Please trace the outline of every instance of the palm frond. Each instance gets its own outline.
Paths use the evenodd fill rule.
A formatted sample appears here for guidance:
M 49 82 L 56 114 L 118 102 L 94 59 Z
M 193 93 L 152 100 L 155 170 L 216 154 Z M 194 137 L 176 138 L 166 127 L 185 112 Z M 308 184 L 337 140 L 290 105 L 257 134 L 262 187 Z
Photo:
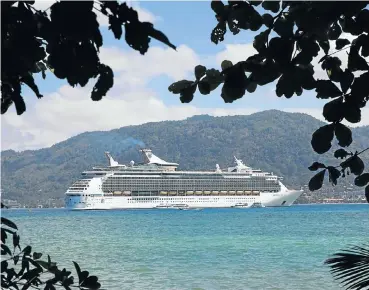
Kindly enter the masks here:
M 330 270 L 334 277 L 341 282 L 346 289 L 356 289 L 354 290 L 363 289 L 369 289 L 369 245 L 364 245 L 362 246 L 351 246 L 351 247 L 333 255 L 332 258 L 327 259 L 325 262 L 331 269 Z

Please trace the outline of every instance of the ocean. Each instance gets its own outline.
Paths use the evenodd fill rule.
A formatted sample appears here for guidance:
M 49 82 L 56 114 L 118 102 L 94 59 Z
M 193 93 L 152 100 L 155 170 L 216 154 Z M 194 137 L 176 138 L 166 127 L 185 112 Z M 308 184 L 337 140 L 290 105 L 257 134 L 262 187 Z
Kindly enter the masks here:
M 288 289 L 319 290 L 339 289 L 339 284 L 333 278 L 323 263 L 331 254 L 349 245 L 369 242 L 369 205 L 364 204 L 356 205 L 295 205 L 287 208 L 223 209 L 207 209 L 200 211 L 158 210 L 84 211 L 78 212 L 63 209 L 3 210 L 1 214 L 17 223 L 21 237 L 21 245 L 30 244 L 34 250 L 47 254 L 62 267 L 73 269 L 72 261 L 77 261 L 83 270 L 87 270 L 93 275 L 97 275 L 104 289 L 255 289 Z

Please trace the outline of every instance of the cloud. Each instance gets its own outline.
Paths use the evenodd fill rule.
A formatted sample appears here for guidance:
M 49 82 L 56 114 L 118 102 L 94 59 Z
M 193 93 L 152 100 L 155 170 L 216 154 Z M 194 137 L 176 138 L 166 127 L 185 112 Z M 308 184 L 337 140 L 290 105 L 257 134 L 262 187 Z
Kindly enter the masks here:
M 168 106 L 153 92 L 142 87 L 141 91 L 128 92 L 128 95 L 133 93 L 135 97 L 128 97 L 124 92 L 121 97 L 109 96 L 98 102 L 94 102 L 89 99 L 89 92 L 84 88 L 73 88 L 67 85 L 62 87 L 56 92 L 49 95 L 38 101 L 34 107 L 23 115 L 18 117 L 14 112 L 4 114 L 2 128 L 2 150 L 8 149 L 19 150 L 47 147 L 73 136 L 86 131 L 109 130 L 125 126 L 165 120 L 181 120 L 194 115 L 207 114 L 217 116 L 250 114 L 259 111 L 256 109 L 234 109 L 212 108 L 198 108 L 192 105 L 183 104 Z
M 180 104 L 176 105 L 168 105 L 163 102 L 157 92 L 151 89 L 147 83 L 156 77 L 165 76 L 174 81 L 185 77 L 193 71 L 193 67 L 200 61 L 193 49 L 181 44 L 176 51 L 169 48 L 151 47 L 148 53 L 143 56 L 134 51 L 119 49 L 115 47 L 103 48 L 101 52 L 102 61 L 112 66 L 116 75 L 114 88 L 110 90 L 108 96 L 97 102 L 90 101 L 91 83 L 84 88 L 73 88 L 67 85 L 62 86 L 56 91 L 47 95 L 33 104 L 27 107 L 27 111 L 21 116 L 17 116 L 13 107 L 2 118 L 2 149 L 9 149 L 20 150 L 40 148 L 50 146 L 82 132 L 98 130 L 108 130 L 124 126 L 141 124 L 149 122 L 168 120 L 180 120 L 197 114 L 207 114 L 218 116 L 241 114 L 249 114 L 257 111 L 257 109 L 239 109 L 207 108 L 198 108 L 193 105 Z
M 120 73 L 122 77 L 126 78 L 127 77 L 137 82 L 141 82 L 145 80 L 149 80 L 154 77 L 164 74 L 175 80 L 186 77 L 189 72 L 199 63 L 199 59 L 196 53 L 190 48 L 184 45 L 178 46 L 176 51 L 171 48 L 163 48 L 152 46 L 144 56 L 140 55 L 137 51 L 129 50 L 122 50 L 116 47 L 103 48 L 101 49 L 100 58 L 102 62 L 108 65 L 116 72 Z
M 252 44 L 226 44 L 225 46 L 225 50 L 221 52 L 216 55 L 216 63 L 220 65 L 223 60 L 230 60 L 234 64 L 240 61 L 246 60 L 249 57 L 257 53 Z

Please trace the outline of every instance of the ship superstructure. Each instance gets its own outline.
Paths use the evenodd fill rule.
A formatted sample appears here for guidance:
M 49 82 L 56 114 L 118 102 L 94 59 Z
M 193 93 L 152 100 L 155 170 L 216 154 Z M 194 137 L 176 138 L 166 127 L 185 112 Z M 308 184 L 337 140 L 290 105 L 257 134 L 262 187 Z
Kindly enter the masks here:
M 235 158 L 235 166 L 222 170 L 217 163 L 214 171 L 177 171 L 179 164 L 165 161 L 153 154 L 150 149 L 140 149 L 143 156 L 143 162 L 138 164 L 132 161 L 127 165 L 120 164 L 112 158 L 109 152 L 104 152 L 110 165 L 93 167 L 93 169 L 82 173 L 82 177 L 70 186 L 66 193 L 66 207 L 72 209 L 138 209 L 161 208 L 209 208 L 240 207 L 245 208 L 257 205 L 267 206 L 290 206 L 301 194 L 302 190 L 289 190 L 282 184 L 281 179 L 272 173 L 265 172 L 248 167 L 239 159 Z

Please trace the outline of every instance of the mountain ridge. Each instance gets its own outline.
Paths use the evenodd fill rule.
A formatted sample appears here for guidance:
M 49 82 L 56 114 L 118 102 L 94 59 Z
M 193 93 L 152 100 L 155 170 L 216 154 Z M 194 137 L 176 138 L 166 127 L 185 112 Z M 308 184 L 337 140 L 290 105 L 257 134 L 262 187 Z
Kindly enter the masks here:
M 307 114 L 299 113 L 288 113 L 276 110 L 269 110 L 247 115 L 213 117 L 200 115 L 177 121 L 152 122 L 139 125 L 133 125 L 107 131 L 84 132 L 46 148 L 18 152 L 11 150 L 2 151 L 2 182 L 3 198 L 16 198 L 23 201 L 61 197 L 69 185 L 80 176 L 81 172 L 99 164 L 106 164 L 104 151 L 110 151 L 113 157 L 122 164 L 131 160 L 141 161 L 137 146 L 150 147 L 156 155 L 167 161 L 180 163 L 179 170 L 215 169 L 217 163 L 223 168 L 232 165 L 234 155 L 243 160 L 249 166 L 272 172 L 284 177 L 286 185 L 296 187 L 306 184 L 312 174 L 307 168 L 314 161 L 323 161 L 333 164 L 339 163 L 328 153 L 328 157 L 315 154 L 310 146 L 311 134 L 324 123 Z M 369 126 L 352 129 L 354 140 L 351 149 L 358 150 L 369 144 Z

